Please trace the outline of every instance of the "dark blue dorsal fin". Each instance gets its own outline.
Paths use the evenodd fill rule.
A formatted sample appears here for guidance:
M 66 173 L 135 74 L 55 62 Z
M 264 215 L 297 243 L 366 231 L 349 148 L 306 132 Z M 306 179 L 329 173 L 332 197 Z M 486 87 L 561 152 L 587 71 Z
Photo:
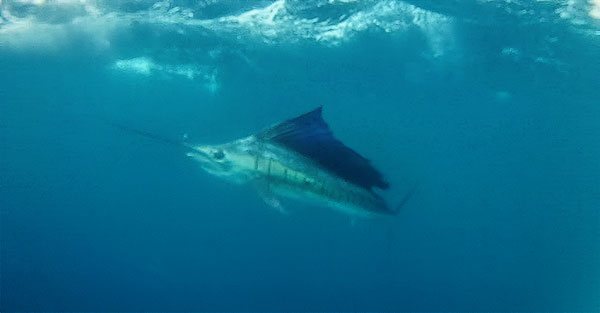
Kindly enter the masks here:
M 295 151 L 315 161 L 326 169 L 352 183 L 370 190 L 373 186 L 385 189 L 390 186 L 383 178 L 380 172 L 371 165 L 369 160 L 363 157 L 334 137 L 332 132 L 322 117 L 322 106 L 317 109 L 278 124 L 258 134 L 257 137 L 263 140 L 267 140 Z

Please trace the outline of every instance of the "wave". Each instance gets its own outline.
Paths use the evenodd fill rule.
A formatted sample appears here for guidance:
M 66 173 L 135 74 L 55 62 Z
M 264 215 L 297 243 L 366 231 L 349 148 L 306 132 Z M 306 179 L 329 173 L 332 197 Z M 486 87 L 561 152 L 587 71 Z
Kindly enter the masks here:
M 213 88 L 218 89 L 217 76 L 212 74 L 223 54 L 236 55 L 248 61 L 243 52 L 244 48 L 255 49 L 268 48 L 277 45 L 319 44 L 327 47 L 344 45 L 365 34 L 380 34 L 392 36 L 405 33 L 417 33 L 423 37 L 429 49 L 422 54 L 438 61 L 458 49 L 456 23 L 483 25 L 529 24 L 556 25 L 567 24 L 588 34 L 599 35 L 600 0 L 546 0 L 528 1 L 490 0 L 474 2 L 470 0 L 439 1 L 431 0 L 274 0 L 245 1 L 207 0 L 198 1 L 172 0 L 155 1 L 141 0 L 108 1 L 104 0 L 15 0 L 0 2 L 0 50 L 34 50 L 46 53 L 61 53 L 67 49 L 90 51 L 110 56 L 112 68 L 140 75 L 156 75 L 162 77 L 178 77 L 197 80 L 214 81 Z M 534 60 L 538 63 L 550 64 L 553 57 L 552 52 L 544 52 L 520 60 Z M 550 45 L 559 45 L 555 36 L 549 36 L 540 51 L 551 51 Z M 527 53 L 518 47 L 506 46 L 502 56 L 513 49 L 521 55 Z M 510 58 L 518 59 L 511 53 Z
M 60 45 L 71 32 L 84 33 L 95 39 L 94 46 L 107 48 L 111 46 L 111 34 L 140 25 L 155 25 L 170 26 L 181 33 L 199 29 L 234 42 L 258 44 L 293 43 L 312 41 L 328 45 L 339 45 L 351 39 L 359 33 L 372 30 L 390 33 L 415 28 L 420 29 L 431 43 L 434 54 L 444 53 L 442 47 L 451 45 L 452 19 L 470 20 L 479 23 L 493 23 L 509 15 L 524 23 L 537 23 L 562 19 L 579 26 L 588 26 L 596 33 L 599 25 L 597 21 L 600 17 L 600 0 L 513 1 L 503 0 L 472 1 L 456 0 L 451 2 L 423 0 L 416 1 L 378 0 L 303 0 L 245 1 L 206 0 L 194 2 L 179 0 L 147 1 L 143 0 L 114 1 L 101 0 L 17 0 L 0 3 L 0 44 L 4 47 L 36 47 L 49 48 L 53 45 Z
M 278 0 L 259 7 L 253 6 L 239 12 L 239 8 L 228 6 L 222 15 L 215 14 L 210 18 L 197 18 L 211 14 L 200 14 L 219 4 L 224 7 L 223 1 L 201 1 L 193 7 L 182 6 L 180 2 L 168 0 L 156 2 L 140 1 L 119 1 L 118 5 L 112 2 L 77 0 L 46 1 L 40 0 L 21 0 L 2 5 L 0 17 L 0 43 L 3 47 L 22 48 L 50 48 L 64 45 L 70 33 L 85 33 L 96 48 L 110 48 L 112 44 L 111 37 L 114 33 L 142 25 L 161 26 L 180 33 L 187 33 L 197 30 L 204 31 L 204 36 L 217 36 L 231 42 L 256 44 L 293 43 L 312 41 L 328 45 L 339 45 L 361 32 L 373 29 L 387 33 L 405 30 L 413 26 L 421 29 L 427 37 L 431 38 L 432 48 L 438 55 L 442 47 L 436 46 L 447 34 L 451 18 L 399 1 L 356 1 L 348 0 L 326 1 L 307 1 L 303 2 Z

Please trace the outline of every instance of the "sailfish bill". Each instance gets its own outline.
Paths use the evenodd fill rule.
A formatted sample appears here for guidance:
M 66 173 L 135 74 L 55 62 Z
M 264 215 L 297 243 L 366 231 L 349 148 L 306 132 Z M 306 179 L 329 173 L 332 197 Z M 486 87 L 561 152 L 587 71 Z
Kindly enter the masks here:
M 218 145 L 199 145 L 182 143 L 188 150 L 187 155 L 197 161 L 205 171 L 215 176 L 238 183 L 250 183 L 256 187 L 266 203 L 283 211 L 278 197 L 288 197 L 307 200 L 312 200 L 353 215 L 370 216 L 381 214 L 392 214 L 397 211 L 390 208 L 382 197 L 375 192 L 373 188 L 388 189 L 389 185 L 378 170 L 373 167 L 369 161 L 334 137 L 330 129 L 322 117 L 322 107 L 318 107 L 310 112 L 274 125 L 260 132 L 241 139 Z M 156 139 L 161 139 L 136 130 L 136 133 Z M 173 143 L 170 139 L 165 141 L 169 143 Z

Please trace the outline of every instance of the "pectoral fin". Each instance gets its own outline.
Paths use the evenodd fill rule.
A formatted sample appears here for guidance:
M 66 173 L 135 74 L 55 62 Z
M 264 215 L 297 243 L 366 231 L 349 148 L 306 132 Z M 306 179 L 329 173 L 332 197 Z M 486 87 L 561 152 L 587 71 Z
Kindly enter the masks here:
M 288 214 L 288 212 L 281 203 L 281 202 L 272 192 L 269 187 L 268 182 L 263 179 L 260 179 L 253 182 L 253 184 L 257 190 L 260 196 L 266 204 L 273 208 L 277 209 L 280 213 L 284 214 Z
M 263 199 L 265 203 L 273 208 L 277 209 L 280 213 L 284 214 L 288 214 L 288 212 L 281 203 L 280 200 L 274 197 L 271 197 L 263 196 Z

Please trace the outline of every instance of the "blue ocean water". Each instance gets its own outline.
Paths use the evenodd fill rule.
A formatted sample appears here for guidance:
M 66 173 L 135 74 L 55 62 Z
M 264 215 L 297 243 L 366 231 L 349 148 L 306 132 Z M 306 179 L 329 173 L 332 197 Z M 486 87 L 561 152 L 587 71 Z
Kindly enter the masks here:
M 315 0 L 207 1 L 0 0 L 0 283 L 0 311 L 600 311 L 600 105 L 600 4 L 596 1 L 465 1 Z M 269 208 L 251 187 L 234 185 L 205 173 L 179 149 L 113 128 L 112 122 L 178 140 L 185 134 L 195 143 L 220 143 L 246 136 L 274 123 L 319 107 L 337 138 L 370 159 L 392 185 L 383 195 L 394 204 L 415 184 L 416 192 L 397 215 L 374 219 L 356 219 L 315 204 L 283 199 L 288 215 Z

